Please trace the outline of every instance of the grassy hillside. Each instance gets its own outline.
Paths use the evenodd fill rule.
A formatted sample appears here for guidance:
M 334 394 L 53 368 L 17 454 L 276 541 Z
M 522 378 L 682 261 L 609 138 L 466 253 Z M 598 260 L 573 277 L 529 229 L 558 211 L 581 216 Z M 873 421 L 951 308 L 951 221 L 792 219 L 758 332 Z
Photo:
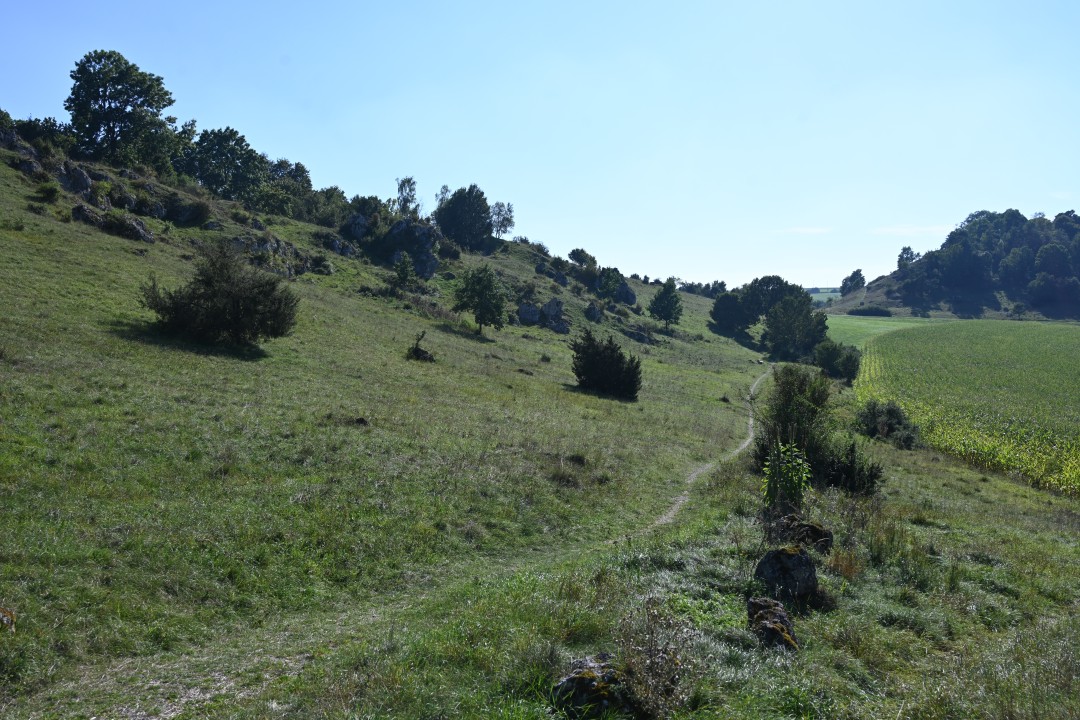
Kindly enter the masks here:
M 621 402 L 576 391 L 567 336 L 514 325 L 478 338 L 470 321 L 446 310 L 453 279 L 438 274 L 427 296 L 394 297 L 383 294 L 388 269 L 332 254 L 333 275 L 302 274 L 290 283 L 302 299 L 295 333 L 251 351 L 224 351 L 162 337 L 138 303 L 139 287 L 153 273 L 170 288 L 189 277 L 195 244 L 250 234 L 248 215 L 230 204 L 211 204 L 219 230 L 179 227 L 148 218 L 153 245 L 110 236 L 69 220 L 73 197 L 37 200 L 37 183 L 10 169 L 4 155 L 0 167 L 0 605 L 18 615 L 17 633 L 0 633 L 0 715 L 6 718 L 97 717 L 551 718 L 550 689 L 578 657 L 612 651 L 628 675 L 643 716 L 715 718 L 1066 718 L 1078 715 L 1078 504 L 928 452 L 902 453 L 879 443 L 869 449 L 887 467 L 883 492 L 869 499 L 812 489 L 804 511 L 836 532 L 836 550 L 814 558 L 823 590 L 820 603 L 795 615 L 800 653 L 762 649 L 746 625 L 745 597 L 763 592 L 753 568 L 770 545 L 761 526 L 760 480 L 736 451 L 747 438 L 746 395 L 767 370 L 757 354 L 707 331 L 710 299 L 683 295 L 684 319 L 671 337 L 635 314 L 607 315 L 601 328 L 643 359 L 644 383 L 638 403 Z M 511 244 L 488 258 L 467 254 L 442 273 L 489 261 L 517 293 L 564 300 L 575 331 L 583 327 L 587 294 L 536 275 L 537 247 Z M 263 216 L 269 234 L 311 255 L 325 252 L 314 226 Z M 436 364 L 406 362 L 404 353 L 421 331 Z M 657 343 L 638 344 L 620 331 L 649 329 Z M 642 306 L 659 289 L 630 281 Z M 853 393 L 842 392 L 838 418 L 850 413 Z
M 1074 359 L 1080 351 L 1080 325 L 994 321 L 971 321 L 927 326 L 875 337 L 867 346 L 857 387 L 860 396 L 897 400 L 912 415 L 929 443 L 978 465 L 1022 474 L 1031 481 L 1071 492 L 1080 491 L 1080 414 L 1080 388 L 1076 385 Z
M 664 509 L 690 470 L 741 440 L 746 412 L 741 402 L 720 403 L 720 397 L 742 398 L 760 371 L 749 352 L 723 339 L 681 336 L 657 346 L 633 346 L 643 357 L 645 380 L 640 403 L 623 403 L 576 392 L 566 338 L 546 330 L 513 328 L 479 337 L 458 317 L 428 305 L 439 297 L 413 302 L 364 296 L 358 289 L 381 284 L 382 269 L 336 256 L 333 276 L 303 275 L 293 284 L 303 301 L 295 334 L 251 352 L 220 351 L 158 336 L 138 302 L 139 286 L 155 273 L 164 286 L 179 285 L 191 270 L 192 242 L 224 240 L 242 231 L 222 206 L 216 211 L 223 230 L 182 229 L 150 220 L 159 241 L 151 245 L 113 237 L 65 219 L 71 202 L 66 196 L 40 216 L 27 210 L 35 185 L 4 164 L 0 169 L 0 248 L 4 311 L 0 317 L 0 401 L 3 413 L 0 484 L 5 516 L 0 541 L 0 606 L 17 609 L 20 632 L 0 647 L 0 675 L 8 692 L 41 687 L 79 664 L 104 657 L 138 656 L 205 639 L 224 625 L 371 595 L 408 584 L 421 569 L 483 553 L 611 537 L 630 532 Z M 534 281 L 527 248 L 512 246 L 491 260 L 510 282 Z M 316 229 L 290 222 L 271 225 L 271 233 L 302 246 Z M 422 330 L 436 364 L 406 362 L 404 352 Z M 577 326 L 584 302 L 563 291 Z M 548 281 L 540 297 L 563 290 Z

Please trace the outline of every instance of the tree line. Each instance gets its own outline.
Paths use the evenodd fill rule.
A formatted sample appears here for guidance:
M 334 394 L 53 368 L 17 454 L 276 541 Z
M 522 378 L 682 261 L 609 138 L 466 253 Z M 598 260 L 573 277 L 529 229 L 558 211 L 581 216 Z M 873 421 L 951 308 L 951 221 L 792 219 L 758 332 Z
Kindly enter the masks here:
M 1001 212 L 979 211 L 971 214 L 948 235 L 940 248 L 920 255 L 907 246 L 900 252 L 894 277 L 898 282 L 898 293 L 903 303 L 917 309 L 929 309 L 941 302 L 948 302 L 959 308 L 970 308 L 976 315 L 983 306 L 996 306 L 996 293 L 1003 293 L 1012 300 L 1052 316 L 1075 316 L 1080 313 L 1080 219 L 1073 210 L 1057 214 L 1052 220 L 1039 212 L 1028 218 L 1014 208 Z

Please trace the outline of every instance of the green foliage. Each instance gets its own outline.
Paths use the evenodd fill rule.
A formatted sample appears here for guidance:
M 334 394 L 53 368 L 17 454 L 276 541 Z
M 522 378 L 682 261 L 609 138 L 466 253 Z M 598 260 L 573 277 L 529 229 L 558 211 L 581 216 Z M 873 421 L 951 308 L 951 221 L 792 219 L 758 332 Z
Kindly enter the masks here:
M 460 188 L 438 205 L 433 216 L 444 235 L 464 249 L 476 251 L 490 250 L 492 231 L 491 210 L 485 195 L 477 185 L 473 184 L 466 188 Z
M 724 336 L 733 336 L 744 330 L 748 324 L 748 318 L 740 299 L 740 295 L 733 292 L 727 292 L 716 295 L 710 313 L 714 331 Z
M 74 149 L 76 141 L 71 124 L 57 122 L 56 118 L 48 117 L 43 119 L 32 118 L 25 120 L 19 120 L 14 122 L 15 129 L 20 138 L 29 143 L 42 154 L 47 157 L 66 156 Z
M 880 438 L 889 440 L 896 448 L 910 450 L 917 446 L 919 440 L 917 427 L 898 404 L 892 400 L 883 402 L 870 397 L 856 413 L 856 428 L 862 434 L 871 438 Z
M 34 197 L 41 202 L 54 203 L 61 197 L 62 190 L 59 184 L 55 181 L 47 181 L 38 185 L 34 193 Z
M 917 261 L 921 256 L 921 254 L 914 252 L 910 246 L 904 246 L 899 253 L 897 261 L 897 270 L 905 270 L 913 263 Z
M 1075 262 L 1080 245 L 1080 223 L 1074 211 L 1060 213 L 1051 221 L 1039 214 L 1029 219 L 1013 208 L 1002 213 L 983 211 L 973 213 L 948 236 L 940 249 L 928 252 L 921 257 L 905 258 L 903 253 L 895 276 L 903 302 L 917 310 L 931 309 L 944 302 L 963 314 L 978 316 L 985 307 L 999 309 L 998 291 L 1006 291 L 1012 300 L 1024 299 L 1045 314 L 1074 317 L 1080 312 L 1080 280 Z M 1076 287 L 1069 281 L 1077 278 Z
M 412 259 L 408 253 L 403 252 L 398 260 L 393 267 L 393 274 L 390 284 L 393 289 L 400 292 L 411 291 L 416 290 L 423 287 L 423 282 L 416 273 Z
M 224 244 L 203 246 L 199 252 L 199 259 L 193 279 L 182 288 L 171 290 L 159 288 L 154 277 L 142 289 L 142 304 L 157 314 L 164 331 L 190 337 L 201 342 L 251 346 L 262 339 L 280 337 L 288 334 L 295 324 L 299 299 L 284 283 L 282 278 L 251 267 L 239 252 Z
M 71 113 L 71 124 L 80 150 L 92 157 L 110 162 L 134 164 L 151 161 L 154 156 L 154 141 L 161 135 L 170 131 L 166 120 L 161 118 L 161 112 L 174 103 L 160 76 L 144 72 L 117 52 L 97 50 L 84 55 L 70 75 L 74 85 L 63 106 Z
M 801 365 L 780 365 L 774 372 L 774 384 L 765 406 L 759 413 L 761 430 L 755 437 L 753 458 L 759 468 L 763 468 L 779 450 L 780 445 L 789 445 L 800 451 L 810 466 L 814 482 L 819 485 L 840 487 L 851 492 L 872 493 L 882 472 L 881 466 L 868 459 L 855 443 L 834 438 L 833 422 L 828 410 L 830 392 L 828 380 L 816 369 Z
M 654 318 L 663 322 L 666 328 L 674 324 L 678 324 L 683 312 L 682 302 L 673 277 L 669 277 L 662 287 L 653 297 L 648 306 L 648 312 Z
M 843 279 L 840 289 L 841 295 L 845 296 L 849 294 L 865 287 L 866 281 L 861 269 L 855 269 L 850 275 Z
M 803 495 L 810 486 L 811 468 L 803 454 L 793 445 L 781 443 L 772 448 L 763 468 L 764 477 L 762 491 L 766 507 L 798 510 L 802 505 Z
M 834 378 L 847 381 L 849 384 L 855 380 L 858 375 L 861 361 L 861 352 L 855 347 L 842 344 L 826 338 L 814 349 L 815 363 L 828 375 Z
M 572 368 L 578 384 L 581 388 L 628 400 L 637 400 L 642 380 L 640 359 L 623 351 L 610 335 L 602 343 L 587 328 L 580 337 L 571 343 L 571 348 L 574 354 Z
M 456 312 L 472 310 L 477 327 L 477 333 L 481 335 L 484 324 L 501 329 L 504 323 L 507 294 L 506 290 L 490 265 L 485 263 L 477 267 L 466 270 L 461 276 L 454 293 L 455 304 L 452 309 Z
M 595 267 L 597 264 L 597 259 L 582 248 L 574 248 L 568 254 L 568 259 L 577 265 L 583 267 Z
M 493 234 L 496 238 L 500 239 L 514 228 L 515 224 L 513 207 L 512 203 L 504 203 L 500 201 L 495 203 L 491 207 L 491 222 Z M 526 245 L 529 239 L 524 238 Z
M 892 311 L 888 308 L 877 305 L 867 305 L 854 308 L 847 311 L 847 315 L 875 317 L 892 317 Z
M 194 150 L 183 165 L 183 171 L 197 179 L 200 184 L 223 199 L 242 200 L 255 197 L 268 177 L 268 164 L 266 158 L 251 148 L 244 136 L 231 127 L 203 131 L 194 145 Z
M 827 332 L 826 318 L 823 313 L 814 311 L 812 301 L 808 293 L 800 290 L 799 293 L 789 294 L 785 296 L 768 310 L 765 320 L 765 330 L 762 339 L 772 356 L 778 359 L 791 360 L 809 356 L 815 347 L 825 339 Z

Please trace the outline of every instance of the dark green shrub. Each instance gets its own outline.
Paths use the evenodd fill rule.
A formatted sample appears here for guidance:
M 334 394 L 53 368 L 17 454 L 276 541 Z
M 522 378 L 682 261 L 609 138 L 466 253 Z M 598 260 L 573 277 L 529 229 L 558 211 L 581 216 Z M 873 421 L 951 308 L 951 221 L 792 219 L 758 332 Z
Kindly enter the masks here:
M 34 192 L 34 196 L 38 201 L 48 203 L 54 203 L 60 198 L 62 191 L 60 185 L 55 181 L 47 181 L 38 185 Z
M 819 370 L 801 365 L 782 365 L 774 373 L 774 386 L 764 406 L 757 412 L 761 430 L 756 434 L 753 456 L 756 466 L 763 470 L 770 461 L 780 453 L 782 446 L 789 445 L 797 449 L 809 464 L 814 484 L 821 486 L 833 486 L 857 493 L 873 493 L 882 474 L 882 467 L 870 459 L 853 439 L 845 441 L 834 439 L 832 422 L 828 412 L 829 383 Z
M 194 277 L 185 287 L 174 290 L 161 289 L 153 276 L 142 288 L 142 304 L 157 314 L 161 326 L 168 332 L 184 335 L 203 342 L 239 345 L 252 345 L 264 338 L 280 337 L 289 333 L 295 324 L 299 299 L 284 283 L 282 278 L 251 267 L 239 252 L 226 245 L 207 245 L 200 250 Z
M 624 352 L 611 336 L 602 342 L 595 338 L 588 328 L 581 336 L 570 344 L 574 354 L 572 369 L 581 388 L 629 400 L 636 400 L 641 386 L 641 364 L 639 359 Z
M 816 364 L 829 376 L 838 379 L 844 380 L 850 383 L 857 377 L 861 362 L 861 352 L 855 347 L 836 342 L 827 338 L 816 346 L 814 353 Z
M 878 483 L 883 474 L 883 466 L 867 456 L 852 436 L 845 442 L 832 441 L 828 445 L 828 451 L 822 462 L 822 466 L 815 476 L 820 485 L 840 488 L 854 494 L 872 494 L 876 491 Z
M 891 400 L 883 403 L 871 398 L 856 414 L 856 429 L 862 434 L 871 438 L 880 438 L 888 440 L 900 449 L 911 449 L 917 446 L 919 442 L 918 429 L 898 404 Z
M 872 305 L 850 309 L 847 313 L 848 315 L 861 316 L 870 316 L 891 317 L 892 313 L 890 309 L 880 306 Z

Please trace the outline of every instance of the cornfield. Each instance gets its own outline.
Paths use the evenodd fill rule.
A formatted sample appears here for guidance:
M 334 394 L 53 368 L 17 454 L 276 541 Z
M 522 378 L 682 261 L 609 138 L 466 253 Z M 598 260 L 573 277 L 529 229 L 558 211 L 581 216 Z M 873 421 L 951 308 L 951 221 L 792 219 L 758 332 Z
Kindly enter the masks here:
M 1080 333 L 1080 325 L 983 320 L 931 325 L 888 333 L 871 339 L 865 347 L 860 374 L 855 385 L 860 402 L 872 398 L 897 401 L 919 427 L 925 443 L 980 467 L 1013 473 L 1036 485 L 1073 493 L 1080 492 Z

